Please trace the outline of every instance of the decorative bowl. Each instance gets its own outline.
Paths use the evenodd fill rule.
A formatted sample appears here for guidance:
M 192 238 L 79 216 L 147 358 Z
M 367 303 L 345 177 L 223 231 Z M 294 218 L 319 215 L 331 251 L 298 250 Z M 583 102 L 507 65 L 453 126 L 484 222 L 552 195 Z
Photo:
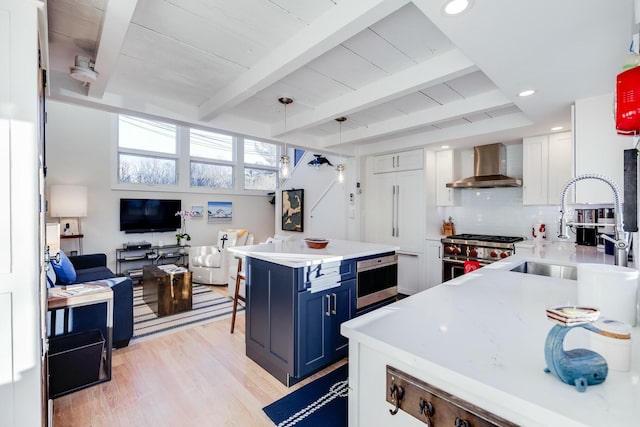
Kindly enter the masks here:
M 304 240 L 307 246 L 308 247 L 312 249 L 322 249 L 326 247 L 328 245 L 329 241 L 325 239 L 321 238 L 305 238 Z

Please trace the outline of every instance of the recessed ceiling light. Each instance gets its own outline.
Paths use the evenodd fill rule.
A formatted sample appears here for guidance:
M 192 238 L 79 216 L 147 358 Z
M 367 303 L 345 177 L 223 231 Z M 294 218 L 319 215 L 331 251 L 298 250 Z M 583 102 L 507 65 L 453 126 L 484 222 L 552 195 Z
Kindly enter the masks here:
M 520 97 L 526 97 L 534 94 L 535 92 L 535 90 L 524 90 L 517 95 Z
M 443 145 L 442 144 L 441 149 L 448 149 L 449 147 L 449 145 Z
M 554 131 L 558 131 L 563 129 L 563 126 L 556 126 L 554 127 L 553 127 L 549 130 Z
M 444 4 L 442 9 L 445 15 L 457 15 L 469 9 L 472 3 L 472 0 L 450 0 Z

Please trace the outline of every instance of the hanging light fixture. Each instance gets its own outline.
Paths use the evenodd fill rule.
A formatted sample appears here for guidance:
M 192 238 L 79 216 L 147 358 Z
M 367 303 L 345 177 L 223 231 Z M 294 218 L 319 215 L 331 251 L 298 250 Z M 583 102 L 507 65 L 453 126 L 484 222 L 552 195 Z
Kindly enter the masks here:
M 282 97 L 277 100 L 284 105 L 284 133 L 285 133 L 283 138 L 284 142 L 284 149 L 282 154 L 280 158 L 280 177 L 284 179 L 288 178 L 290 170 L 290 158 L 287 153 L 286 135 L 287 127 L 287 114 L 286 112 L 287 106 L 293 102 L 293 99 L 286 97 Z
M 345 165 L 342 161 L 342 157 L 341 155 L 340 162 L 336 167 L 337 177 L 337 178 L 340 183 L 343 183 L 345 178 Z M 345 117 L 340 117 L 335 119 L 339 124 L 339 147 L 342 143 L 342 137 L 341 135 L 342 123 L 348 119 Z

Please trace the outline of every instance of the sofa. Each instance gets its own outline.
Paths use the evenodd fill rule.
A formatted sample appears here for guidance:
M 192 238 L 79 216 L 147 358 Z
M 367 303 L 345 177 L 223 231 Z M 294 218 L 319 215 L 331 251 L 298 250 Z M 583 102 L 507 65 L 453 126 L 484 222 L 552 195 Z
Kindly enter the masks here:
M 112 331 L 113 347 L 117 348 L 126 347 L 133 335 L 133 284 L 131 279 L 127 277 L 117 277 L 107 266 L 107 258 L 105 254 L 92 254 L 67 257 L 64 253 L 60 251 L 60 261 L 52 261 L 51 266 L 47 272 L 49 287 L 97 281 L 108 283 L 113 292 L 113 326 Z M 59 323 L 61 317 L 66 320 L 66 316 L 55 315 L 55 324 L 51 325 L 50 334 L 55 335 L 61 332 L 77 332 L 99 328 L 106 337 L 106 303 L 70 308 L 67 325 Z
M 229 278 L 230 264 L 235 270 L 236 265 L 233 261 L 233 256 L 226 250 L 228 247 L 249 245 L 253 244 L 254 236 L 246 230 L 227 230 L 218 232 L 218 239 L 215 245 L 194 246 L 189 248 L 189 268 L 192 272 L 192 282 L 210 285 L 227 285 Z

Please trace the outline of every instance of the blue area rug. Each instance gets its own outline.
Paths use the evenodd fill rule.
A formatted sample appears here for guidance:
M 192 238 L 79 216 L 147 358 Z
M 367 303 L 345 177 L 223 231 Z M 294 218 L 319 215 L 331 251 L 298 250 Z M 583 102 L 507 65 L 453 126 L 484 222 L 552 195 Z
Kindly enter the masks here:
M 323 427 L 347 427 L 348 363 L 321 377 L 262 409 L 278 427 L 310 427 L 314 426 Z

